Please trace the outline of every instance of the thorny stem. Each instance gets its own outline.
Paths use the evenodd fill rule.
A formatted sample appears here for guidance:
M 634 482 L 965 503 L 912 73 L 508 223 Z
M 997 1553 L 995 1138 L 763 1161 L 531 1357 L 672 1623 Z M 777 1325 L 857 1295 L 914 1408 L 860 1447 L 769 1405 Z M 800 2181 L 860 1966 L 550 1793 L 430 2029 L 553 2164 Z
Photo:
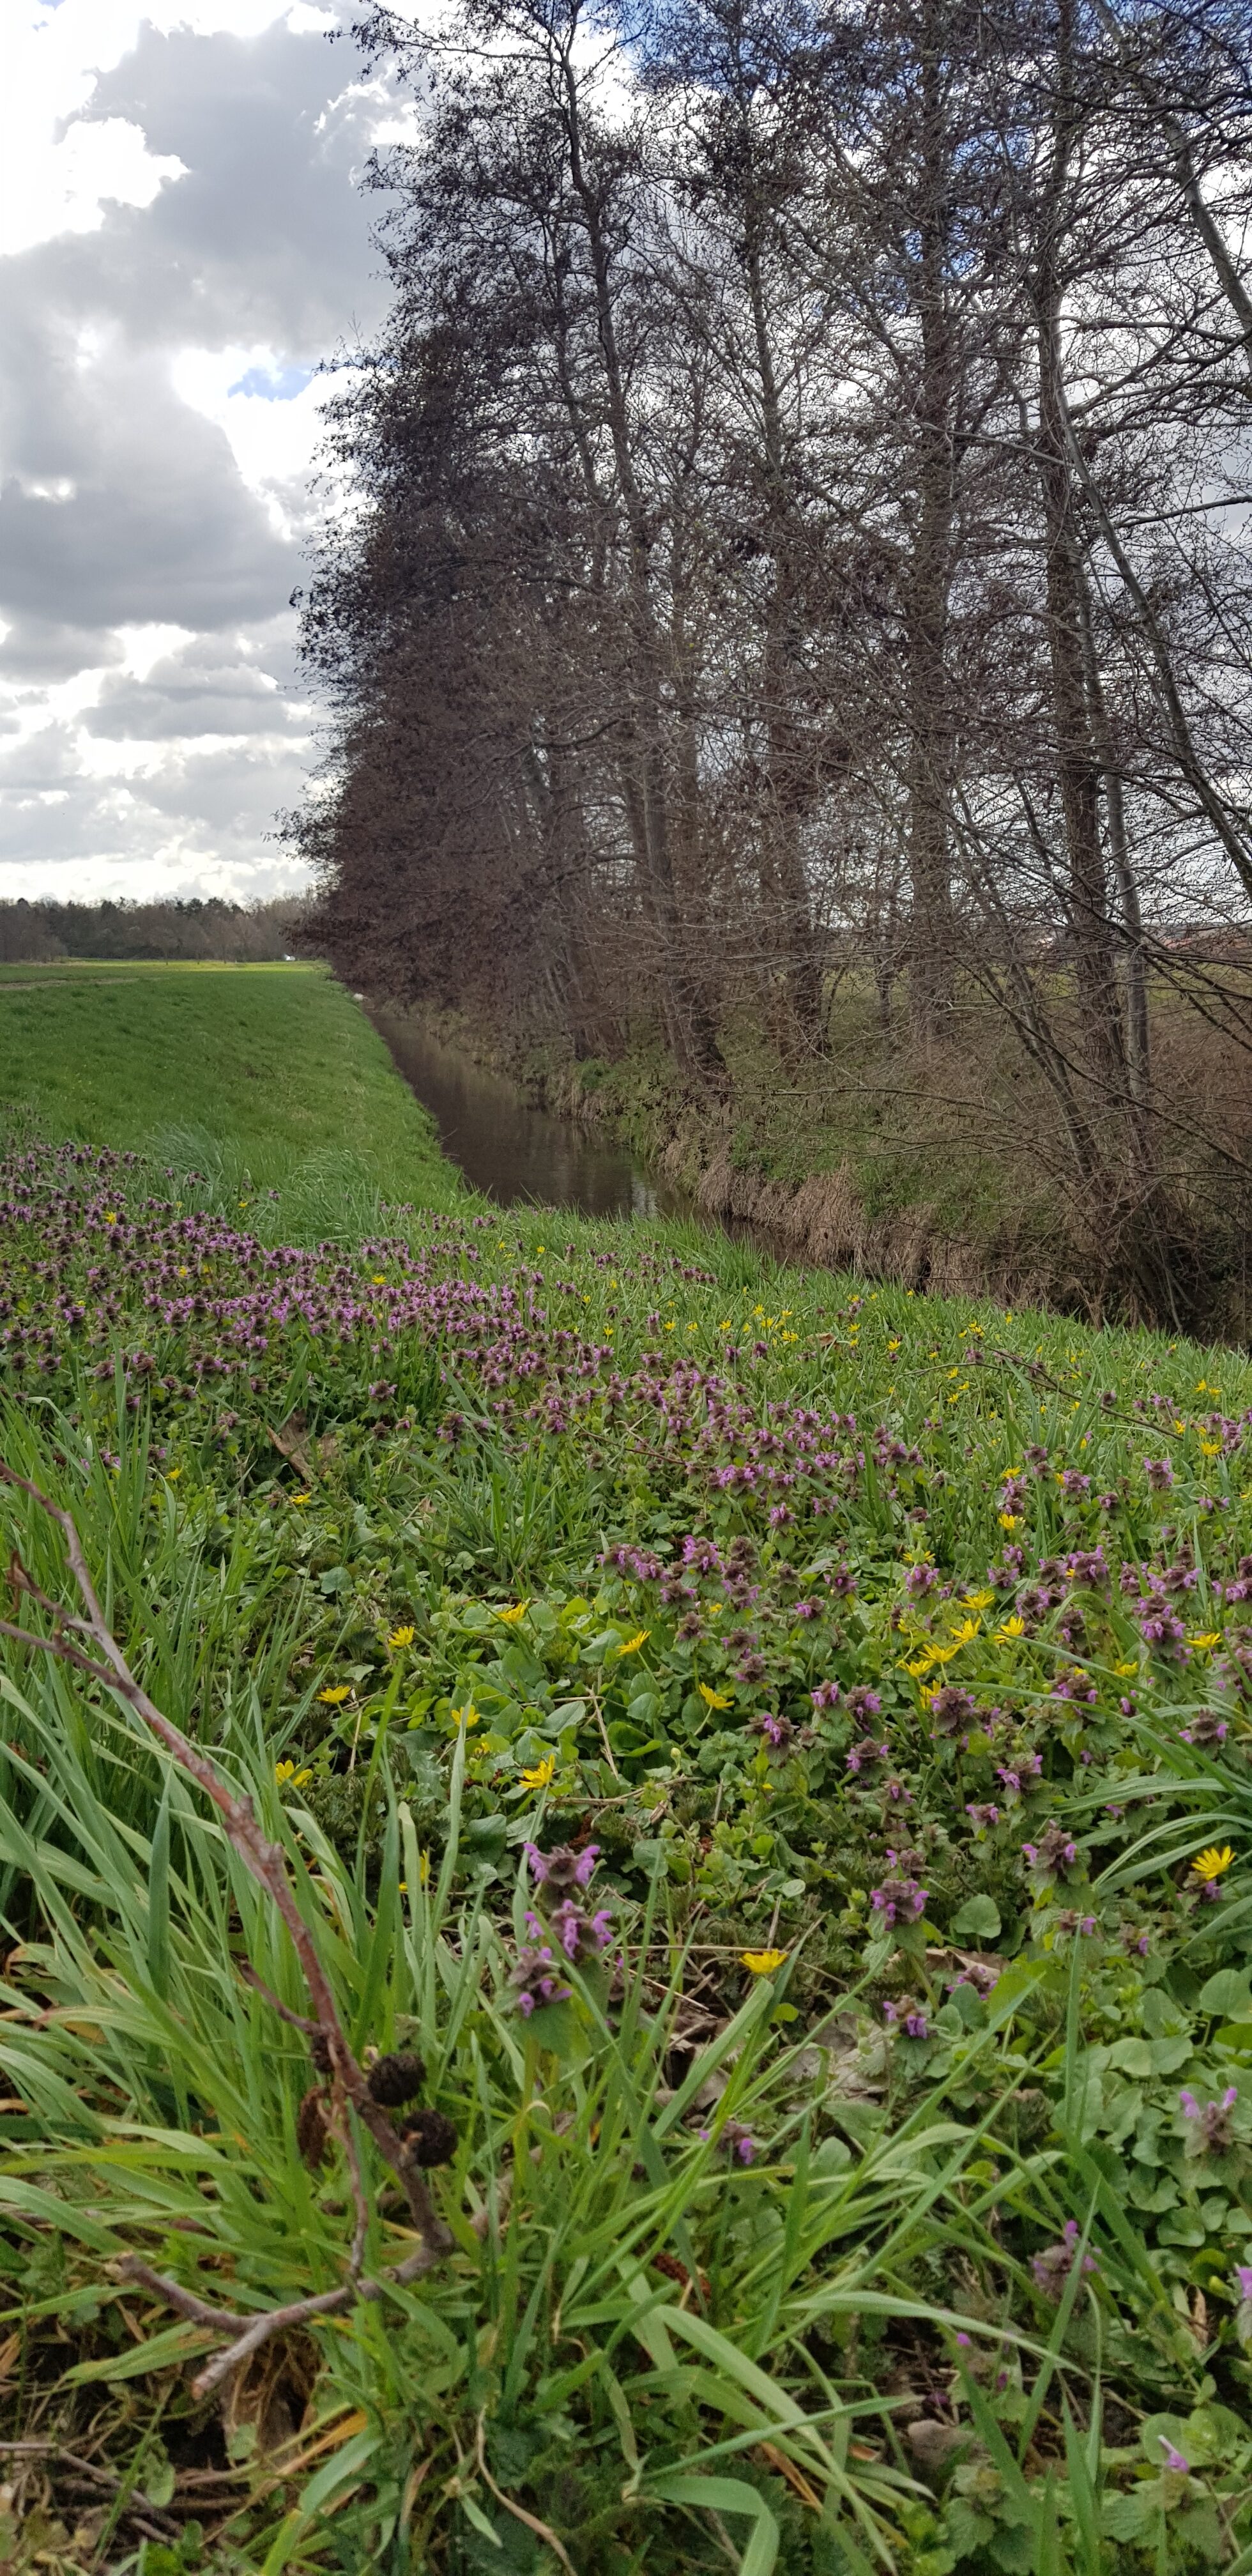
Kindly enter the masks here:
M 45 1636 L 0 1619 L 0 1635 L 62 1661 L 124 1698 L 174 1760 L 218 1809 L 226 1838 L 276 1908 L 291 1937 L 313 2008 L 313 2020 L 292 2014 L 248 1971 L 249 1980 L 284 2019 L 320 2041 L 333 2079 L 340 2112 L 335 2125 L 345 2152 L 354 2200 L 355 2223 L 348 2278 L 339 2288 L 249 2318 L 211 2307 L 135 2258 L 127 2258 L 126 2271 L 186 2316 L 235 2338 L 196 2379 L 193 2393 L 204 2396 L 269 2336 L 286 2326 L 383 2295 L 385 2286 L 418 2278 L 450 2252 L 453 2238 L 435 2209 L 422 2174 L 382 2106 L 374 2102 L 343 2028 L 333 1993 L 309 1929 L 301 1914 L 281 1848 L 266 1839 L 249 1800 L 237 1796 L 217 1767 L 162 1713 L 136 1680 L 106 1622 L 73 1519 L 35 1485 L 0 1460 L 0 1481 L 23 1492 L 61 1529 L 69 1566 L 87 1615 L 74 1619 L 36 1584 L 15 1554 L 8 1569 L 10 1586 L 49 1613 L 54 1633 Z M 349 2106 L 355 2111 L 402 2185 L 421 2244 L 378 2284 L 360 2277 L 369 2211 Z M 73 1643 L 66 1630 L 91 1638 L 103 1662 Z

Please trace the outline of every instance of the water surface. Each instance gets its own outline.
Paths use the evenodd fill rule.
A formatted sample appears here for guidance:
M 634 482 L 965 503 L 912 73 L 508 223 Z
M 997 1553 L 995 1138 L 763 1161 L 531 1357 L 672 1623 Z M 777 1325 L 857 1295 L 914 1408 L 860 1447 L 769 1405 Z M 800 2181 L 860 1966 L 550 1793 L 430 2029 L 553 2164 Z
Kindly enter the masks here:
M 689 1203 L 638 1164 L 627 1151 L 602 1143 L 576 1123 L 530 1107 L 508 1081 L 480 1067 L 458 1051 L 440 1043 L 404 1014 L 367 1004 L 369 1016 L 383 1038 L 401 1075 L 434 1119 L 443 1148 L 474 1187 L 501 1205 L 528 1202 L 600 1217 L 672 1215 L 686 1213 Z

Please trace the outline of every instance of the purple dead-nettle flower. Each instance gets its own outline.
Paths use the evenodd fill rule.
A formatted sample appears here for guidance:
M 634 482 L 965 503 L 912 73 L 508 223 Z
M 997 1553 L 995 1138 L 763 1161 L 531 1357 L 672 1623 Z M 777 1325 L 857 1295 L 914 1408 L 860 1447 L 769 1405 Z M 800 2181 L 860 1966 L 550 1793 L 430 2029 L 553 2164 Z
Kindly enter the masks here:
M 936 1586 L 939 1578 L 935 1569 L 928 1565 L 917 1565 L 910 1567 L 905 1578 L 905 1591 L 913 1599 L 921 1598 Z
M 1238 2103 L 1238 2088 L 1233 2084 L 1227 2087 L 1220 2102 L 1210 2101 L 1202 2105 L 1189 2087 L 1180 2092 L 1180 2106 L 1183 2117 L 1191 2127 L 1192 2134 L 1188 2141 L 1189 2151 L 1199 2154 L 1227 2151 L 1233 2143 L 1230 2115 Z
M 573 1989 L 560 1983 L 558 1965 L 549 1946 L 544 1944 L 523 1947 L 519 1952 L 509 1979 L 517 2009 L 525 2019 L 529 2019 L 534 2010 L 570 1999 Z
M 937 1733 L 946 1736 L 956 1735 L 971 1725 L 977 1713 L 976 1703 L 969 1692 L 956 1685 L 947 1685 L 936 1690 L 929 1703 L 929 1713 L 932 1726 Z
M 894 1926 L 899 1919 L 906 1923 L 918 1920 L 924 1911 L 928 1893 L 911 1875 L 892 1875 L 885 1876 L 882 1884 L 870 1891 L 871 1907 L 881 1915 L 886 1926 Z M 890 1872 L 895 1872 L 899 1856 L 894 1850 L 887 1850 L 886 1857 Z
M 1091 1477 L 1077 1470 L 1068 1469 L 1060 1472 L 1059 1481 L 1062 1491 L 1068 1498 L 1077 1499 L 1084 1498 L 1091 1492 Z
M 867 1736 L 849 1749 L 845 1757 L 846 1766 L 851 1773 L 858 1774 L 863 1770 L 889 1758 L 890 1748 L 888 1742 L 876 1742 L 872 1737 Z
M 820 1685 L 810 1693 L 812 1705 L 818 1709 L 833 1709 L 839 1706 L 841 1698 L 840 1686 L 832 1680 Z
M 786 1716 L 766 1711 L 753 1720 L 749 1730 L 763 1736 L 770 1758 L 785 1758 L 791 1748 L 795 1735 L 795 1729 L 792 1723 Z
M 753 2162 L 757 2151 L 757 2145 L 749 2130 L 740 2121 L 728 2120 L 717 2137 L 718 2148 L 732 2164 L 747 2167 Z M 701 2140 L 706 2143 L 712 2138 L 712 2131 L 706 2127 L 697 2132 Z
M 1239 2264 L 1236 2268 L 1235 2278 L 1238 2297 L 1241 2302 L 1252 2302 L 1252 2266 Z
M 1022 1855 L 1032 1874 L 1045 1878 L 1051 1878 L 1072 1867 L 1077 1861 L 1077 1845 L 1061 1825 L 1053 1821 L 1045 1829 L 1037 1843 L 1027 1843 L 1022 1846 Z
M 966 1812 L 974 1826 L 976 1839 L 983 1839 L 988 1829 L 999 1823 L 1000 1811 L 996 1804 L 990 1802 L 967 1804 Z
M 1031 1444 L 1026 1447 L 1025 1454 L 1026 1463 L 1037 1478 L 1046 1472 L 1049 1462 L 1049 1451 L 1040 1444 Z
M 1024 1508 L 1027 1498 L 1027 1486 L 1024 1478 L 1019 1474 L 1006 1476 L 1001 1490 L 999 1500 L 1000 1509 L 1009 1514 L 1019 1514 Z
M 1037 2285 L 1054 2303 L 1060 2300 L 1070 2276 L 1077 2256 L 1081 2231 L 1077 2221 L 1070 2219 L 1065 2222 L 1060 2240 L 1033 2257 L 1031 2267 Z M 1099 2269 L 1096 2257 L 1088 2251 L 1082 2256 L 1082 2273 L 1088 2275 Z
M 1180 1728 L 1180 1737 L 1182 1741 L 1202 1748 L 1223 1743 L 1228 1733 L 1228 1722 L 1212 1710 L 1205 1710 L 1198 1713 L 1187 1727 Z
M 819 1604 L 810 1600 L 801 1600 L 794 1605 L 793 1616 L 797 1621 L 809 1622 L 819 1617 L 821 1613 Z
M 846 1693 L 845 1704 L 848 1716 L 853 1723 L 864 1725 L 872 1718 L 881 1714 L 881 1694 L 863 1685 L 856 1685 Z
M 1166 2470 L 1182 2476 L 1191 2476 L 1191 2466 L 1185 2455 L 1163 2435 L 1158 2437 L 1163 2456 L 1163 2465 Z
M 610 1912 L 602 1907 L 590 1916 L 571 1898 L 566 1898 L 552 1910 L 549 1927 L 565 1956 L 572 1964 L 584 1966 L 599 1958 L 612 1940 L 612 1922 Z M 527 1926 L 537 1933 L 543 1928 L 530 1916 Z
M 569 1846 L 559 1846 L 545 1855 L 533 1843 L 527 1842 L 522 1847 L 534 1881 L 557 1897 L 579 1889 L 585 1889 L 594 1873 L 600 1850 L 600 1845 L 589 1843 L 580 1853 Z
M 913 1803 L 913 1793 L 900 1777 L 892 1777 L 884 1785 L 883 1794 L 892 1805 L 903 1805 Z
M 856 1576 L 843 1562 L 840 1566 L 828 1572 L 825 1578 L 828 1589 L 838 1597 L 846 1597 L 856 1591 Z
M 1149 1487 L 1153 1492 L 1165 1492 L 1172 1488 L 1174 1481 L 1173 1467 L 1167 1457 L 1156 1460 L 1145 1457 L 1143 1463 Z

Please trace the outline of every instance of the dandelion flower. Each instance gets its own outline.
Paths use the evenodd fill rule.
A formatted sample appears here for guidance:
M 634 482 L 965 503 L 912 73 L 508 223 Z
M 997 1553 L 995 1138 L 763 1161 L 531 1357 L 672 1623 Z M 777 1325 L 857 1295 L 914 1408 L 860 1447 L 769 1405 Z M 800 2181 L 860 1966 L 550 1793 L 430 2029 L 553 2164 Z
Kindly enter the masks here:
M 543 1790 L 549 1787 L 554 1777 L 557 1765 L 557 1756 L 553 1754 L 544 1758 L 536 1765 L 521 1772 L 521 1784 L 526 1788 L 534 1790 Z
M 350 1687 L 345 1684 L 329 1686 L 318 1694 L 319 1701 L 331 1706 L 338 1706 L 350 1697 Z
M 1192 1871 L 1202 1882 L 1211 1883 L 1226 1872 L 1233 1864 L 1235 1855 L 1231 1847 L 1209 1846 L 1202 1850 L 1191 1862 Z
M 760 1951 L 745 1950 L 740 1954 L 741 1962 L 753 1976 L 771 1975 L 785 1963 L 788 1953 L 784 1950 L 771 1948 Z
M 414 1642 L 415 1628 L 410 1624 L 404 1624 L 397 1627 L 388 1635 L 387 1646 L 392 1649 L 406 1648 Z
M 698 1693 L 710 1710 L 724 1710 L 730 1707 L 732 1703 L 730 1695 L 719 1692 L 702 1682 L 698 1684 Z

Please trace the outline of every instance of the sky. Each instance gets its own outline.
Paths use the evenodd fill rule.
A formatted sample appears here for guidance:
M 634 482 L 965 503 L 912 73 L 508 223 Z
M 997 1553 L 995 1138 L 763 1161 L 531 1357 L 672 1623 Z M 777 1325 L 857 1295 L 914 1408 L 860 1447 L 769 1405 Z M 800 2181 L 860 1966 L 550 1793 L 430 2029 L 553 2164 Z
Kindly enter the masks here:
M 290 890 L 301 874 L 271 838 L 276 811 L 295 802 L 316 756 L 316 711 L 297 673 L 291 592 L 308 574 L 307 544 L 319 507 L 312 474 L 328 378 L 314 371 L 370 334 L 386 296 L 369 230 L 378 210 L 354 185 L 370 147 L 402 130 L 396 104 L 331 30 L 349 13 L 342 0 L 0 0 L 0 640 L 0 896 L 147 897 L 218 893 L 242 900 Z

